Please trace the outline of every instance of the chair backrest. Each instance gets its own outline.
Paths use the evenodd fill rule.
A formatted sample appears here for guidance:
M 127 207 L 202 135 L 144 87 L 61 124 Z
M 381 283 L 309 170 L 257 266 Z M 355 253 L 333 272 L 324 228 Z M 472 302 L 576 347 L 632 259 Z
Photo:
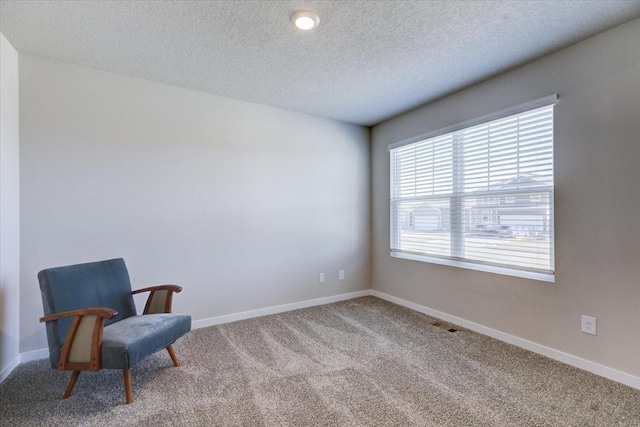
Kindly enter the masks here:
M 105 321 L 105 326 L 137 314 L 131 291 L 130 279 L 123 258 L 109 260 L 40 270 L 38 275 L 45 316 L 71 310 L 94 307 L 107 307 L 115 310 L 119 313 L 112 319 Z M 46 329 L 52 367 L 57 368 L 60 353 L 73 317 L 47 322 Z

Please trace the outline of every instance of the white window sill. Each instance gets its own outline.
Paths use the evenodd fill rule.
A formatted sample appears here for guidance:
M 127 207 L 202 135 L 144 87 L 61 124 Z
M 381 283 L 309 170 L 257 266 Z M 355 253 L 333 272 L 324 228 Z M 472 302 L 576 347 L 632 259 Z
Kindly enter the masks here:
M 431 257 L 420 255 L 409 254 L 405 253 L 391 252 L 391 257 L 417 261 L 443 265 L 469 269 L 474 270 L 517 277 L 548 282 L 555 282 L 555 275 L 552 273 L 545 273 L 533 272 L 494 266 L 456 260 Z

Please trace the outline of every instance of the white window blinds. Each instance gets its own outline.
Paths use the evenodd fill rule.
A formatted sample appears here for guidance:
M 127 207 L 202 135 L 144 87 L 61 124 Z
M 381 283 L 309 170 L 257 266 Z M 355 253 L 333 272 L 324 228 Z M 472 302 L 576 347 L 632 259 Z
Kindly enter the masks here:
M 465 262 L 461 266 L 496 266 L 514 270 L 552 275 L 554 270 L 553 181 L 553 105 L 556 101 L 554 96 L 551 104 L 509 115 L 503 113 L 501 118 L 476 124 L 430 138 L 390 148 L 391 186 L 391 254 L 427 261 L 450 260 Z

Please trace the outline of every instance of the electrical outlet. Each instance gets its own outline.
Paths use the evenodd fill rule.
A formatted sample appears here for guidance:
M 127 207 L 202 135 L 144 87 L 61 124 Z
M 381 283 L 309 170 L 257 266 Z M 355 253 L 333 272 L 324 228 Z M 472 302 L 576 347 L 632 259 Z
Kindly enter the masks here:
M 584 315 L 582 315 L 581 320 L 581 328 L 582 332 L 593 335 L 597 335 L 596 322 L 596 318 Z
M 323 273 L 319 273 L 319 283 L 324 283 L 325 281 L 325 274 Z
M 345 276 L 344 270 L 339 270 L 338 279 L 340 280 L 344 280 Z

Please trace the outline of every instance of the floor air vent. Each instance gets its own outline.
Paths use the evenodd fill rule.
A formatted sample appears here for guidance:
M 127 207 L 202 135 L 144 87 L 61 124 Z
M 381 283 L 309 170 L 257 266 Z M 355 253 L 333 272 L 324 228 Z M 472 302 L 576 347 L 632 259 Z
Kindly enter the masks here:
M 457 329 L 454 328 L 447 324 L 442 322 L 437 321 L 430 324 L 432 324 L 432 325 L 447 331 L 453 333 L 453 332 L 457 332 Z

